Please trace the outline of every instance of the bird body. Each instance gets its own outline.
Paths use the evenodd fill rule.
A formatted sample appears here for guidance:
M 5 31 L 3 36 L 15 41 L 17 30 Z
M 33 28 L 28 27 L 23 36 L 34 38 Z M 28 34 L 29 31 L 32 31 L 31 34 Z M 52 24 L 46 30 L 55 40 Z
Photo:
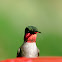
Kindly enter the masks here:
M 18 50 L 17 57 L 25 57 L 32 58 L 40 56 L 39 55 L 39 50 L 36 45 L 36 39 L 38 31 L 37 32 L 34 28 L 33 30 L 33 26 L 29 26 L 32 27 L 32 30 L 29 30 L 29 28 L 26 28 L 25 31 L 24 42 L 20 48 Z M 34 30 L 35 30 L 35 31 L 34 32 Z
M 32 43 L 24 42 L 22 46 L 19 48 L 19 52 L 22 51 L 21 53 L 21 57 L 30 57 L 28 58 L 33 57 L 31 58 L 35 57 L 38 57 L 38 53 L 39 51 L 37 47 L 35 42 Z

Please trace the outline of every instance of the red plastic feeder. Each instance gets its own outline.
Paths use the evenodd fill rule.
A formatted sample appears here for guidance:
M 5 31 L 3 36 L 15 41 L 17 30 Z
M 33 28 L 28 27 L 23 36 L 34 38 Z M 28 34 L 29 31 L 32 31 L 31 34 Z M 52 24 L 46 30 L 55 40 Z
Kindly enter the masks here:
M 19 57 L 21 58 L 9 59 L 0 61 L 1 62 L 62 62 L 62 57 L 41 57 L 33 58 L 29 58 L 21 57 L 23 58 Z

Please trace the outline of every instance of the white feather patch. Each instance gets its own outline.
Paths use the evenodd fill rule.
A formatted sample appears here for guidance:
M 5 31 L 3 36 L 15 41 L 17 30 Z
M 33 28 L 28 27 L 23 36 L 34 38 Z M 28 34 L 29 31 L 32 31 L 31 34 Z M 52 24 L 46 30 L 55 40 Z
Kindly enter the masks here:
M 27 57 L 34 58 L 32 57 L 37 57 L 38 55 L 38 49 L 35 42 L 32 43 L 24 42 L 22 46 L 21 47 L 22 52 L 22 56 Z

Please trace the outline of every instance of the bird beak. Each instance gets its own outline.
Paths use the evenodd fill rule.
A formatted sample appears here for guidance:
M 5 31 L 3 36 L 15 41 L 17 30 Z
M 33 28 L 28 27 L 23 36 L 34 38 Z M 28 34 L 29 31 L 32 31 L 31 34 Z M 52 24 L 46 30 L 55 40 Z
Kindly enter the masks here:
M 35 34 L 38 33 L 42 33 L 40 32 L 34 32 Z
M 42 32 L 38 32 L 36 33 L 40 33 Z

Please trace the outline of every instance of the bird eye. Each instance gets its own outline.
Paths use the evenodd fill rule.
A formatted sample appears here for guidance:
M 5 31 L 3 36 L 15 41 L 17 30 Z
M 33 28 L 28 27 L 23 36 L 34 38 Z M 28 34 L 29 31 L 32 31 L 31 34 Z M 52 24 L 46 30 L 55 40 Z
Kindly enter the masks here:
M 29 29 L 28 32 L 29 34 Z

